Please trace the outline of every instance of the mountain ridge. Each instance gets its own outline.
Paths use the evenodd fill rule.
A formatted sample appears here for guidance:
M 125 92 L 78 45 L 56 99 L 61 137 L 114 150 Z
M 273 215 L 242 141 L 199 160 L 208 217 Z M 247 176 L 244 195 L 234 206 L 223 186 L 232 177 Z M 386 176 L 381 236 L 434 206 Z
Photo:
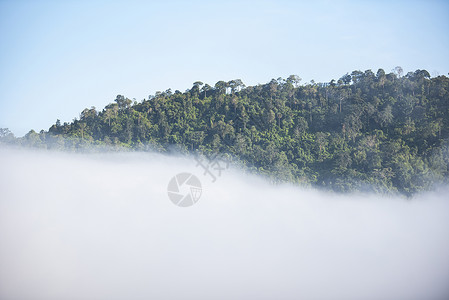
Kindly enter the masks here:
M 59 120 L 46 131 L 37 132 L 31 131 L 22 138 L 16 139 L 4 128 L 0 135 L 3 142 L 53 149 L 76 149 L 93 145 L 103 145 L 141 150 L 148 144 L 162 152 L 174 147 L 180 151 L 209 155 L 213 153 L 228 153 L 248 168 L 269 177 L 275 182 L 290 182 L 308 184 L 342 192 L 368 188 L 378 191 L 396 191 L 409 196 L 419 191 L 430 189 L 434 183 L 447 181 L 449 165 L 449 78 L 445 76 L 431 77 L 427 70 L 417 70 L 404 75 L 399 67 L 389 74 L 380 68 L 375 74 L 370 70 L 354 71 L 328 83 L 311 83 L 300 84 L 301 78 L 295 75 L 271 80 L 269 83 L 246 87 L 241 80 L 219 81 L 213 87 L 198 81 L 185 92 L 165 90 L 139 102 L 118 95 L 115 100 L 99 112 L 95 107 L 83 109 L 79 118 L 61 124 Z

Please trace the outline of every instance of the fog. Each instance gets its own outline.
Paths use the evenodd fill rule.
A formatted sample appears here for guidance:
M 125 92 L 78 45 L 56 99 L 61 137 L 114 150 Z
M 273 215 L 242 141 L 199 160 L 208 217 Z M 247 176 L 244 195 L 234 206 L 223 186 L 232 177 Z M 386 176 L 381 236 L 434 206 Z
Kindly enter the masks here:
M 2 148 L 0 152 L 0 299 L 215 299 L 449 299 L 449 213 L 448 188 L 444 187 L 406 199 L 399 196 L 352 194 L 341 195 L 287 185 L 273 186 L 262 179 L 231 168 L 222 171 L 215 182 L 193 159 L 144 153 L 72 154 L 57 152 Z M 193 173 L 202 183 L 202 194 L 198 202 L 190 207 L 180 207 L 173 204 L 167 195 L 167 186 L 172 177 L 183 172 Z

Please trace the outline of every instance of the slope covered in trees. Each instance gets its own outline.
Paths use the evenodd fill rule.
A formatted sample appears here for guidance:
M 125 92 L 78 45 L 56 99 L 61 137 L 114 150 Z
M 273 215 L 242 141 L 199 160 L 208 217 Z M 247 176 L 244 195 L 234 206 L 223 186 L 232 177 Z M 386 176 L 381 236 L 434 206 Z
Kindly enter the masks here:
M 74 149 L 83 145 L 102 144 L 143 150 L 149 148 L 164 151 L 174 148 L 181 151 L 206 153 L 217 152 L 230 154 L 249 169 L 268 176 L 275 181 L 310 184 L 339 191 L 369 188 L 379 191 L 398 191 L 407 195 L 429 188 L 434 183 L 448 180 L 449 152 L 447 140 L 449 133 L 449 78 L 445 76 L 431 77 L 426 70 L 418 70 L 404 75 L 399 67 L 387 75 L 381 68 L 375 73 L 370 70 L 364 72 L 355 71 L 329 83 L 314 83 L 300 84 L 301 78 L 292 75 L 286 79 L 279 78 L 266 84 L 246 87 L 241 80 L 221 81 L 212 86 L 195 81 L 192 88 L 184 92 L 167 90 L 140 102 L 132 101 L 120 95 L 110 104 L 100 111 L 93 107 L 82 111 L 79 118 L 70 123 L 61 124 L 58 120 L 49 130 L 38 133 L 31 131 L 21 139 L 13 139 L 5 130 L 1 133 L 2 139 L 38 147 Z

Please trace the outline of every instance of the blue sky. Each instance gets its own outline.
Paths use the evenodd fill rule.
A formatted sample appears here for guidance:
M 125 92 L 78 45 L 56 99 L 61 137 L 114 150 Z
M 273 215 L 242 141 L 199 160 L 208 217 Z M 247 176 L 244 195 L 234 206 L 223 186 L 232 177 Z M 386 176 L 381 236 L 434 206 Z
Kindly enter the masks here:
M 31 130 L 47 130 L 56 120 L 71 121 L 86 107 L 96 106 L 99 110 L 114 100 L 117 93 L 140 100 L 155 92 L 169 89 L 183 91 L 191 87 L 193 82 L 200 80 L 211 85 L 220 80 L 241 79 L 248 85 L 268 82 L 271 78 L 286 77 L 295 73 L 307 81 L 327 82 L 351 71 L 384 68 L 387 72 L 399 65 L 406 71 L 425 69 L 434 74 L 448 75 L 449 69 L 449 1 L 200 1 L 52 1 L 0 0 L 0 127 L 9 127 L 18 137 Z

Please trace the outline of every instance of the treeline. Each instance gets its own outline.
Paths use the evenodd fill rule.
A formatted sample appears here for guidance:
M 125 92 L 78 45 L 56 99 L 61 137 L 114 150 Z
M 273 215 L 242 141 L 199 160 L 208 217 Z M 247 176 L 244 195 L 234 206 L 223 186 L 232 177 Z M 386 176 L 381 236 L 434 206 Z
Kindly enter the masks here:
M 268 176 L 275 181 L 314 185 L 339 191 L 370 189 L 378 191 L 396 191 L 408 195 L 430 188 L 434 182 L 442 182 L 448 180 L 449 150 L 447 140 L 449 133 L 449 79 L 445 76 L 431 77 L 427 71 L 419 70 L 403 75 L 400 67 L 389 73 L 381 69 L 375 73 L 371 71 L 355 71 L 329 83 L 311 83 L 300 84 L 301 78 L 293 75 L 285 79 L 279 78 L 266 84 L 246 87 L 241 80 L 219 81 L 213 86 L 196 81 L 192 88 L 184 92 L 170 90 L 159 92 L 140 102 L 133 101 L 120 95 L 110 104 L 100 111 L 93 107 L 82 111 L 79 118 L 62 125 L 59 120 L 46 131 L 38 133 L 31 131 L 21 139 L 15 139 L 6 130 L 0 131 L 1 140 L 38 147 L 65 149 L 75 149 L 89 145 L 104 145 L 144 150 L 149 148 L 167 152 L 173 148 L 184 152 L 217 153 L 229 153 L 249 169 Z

